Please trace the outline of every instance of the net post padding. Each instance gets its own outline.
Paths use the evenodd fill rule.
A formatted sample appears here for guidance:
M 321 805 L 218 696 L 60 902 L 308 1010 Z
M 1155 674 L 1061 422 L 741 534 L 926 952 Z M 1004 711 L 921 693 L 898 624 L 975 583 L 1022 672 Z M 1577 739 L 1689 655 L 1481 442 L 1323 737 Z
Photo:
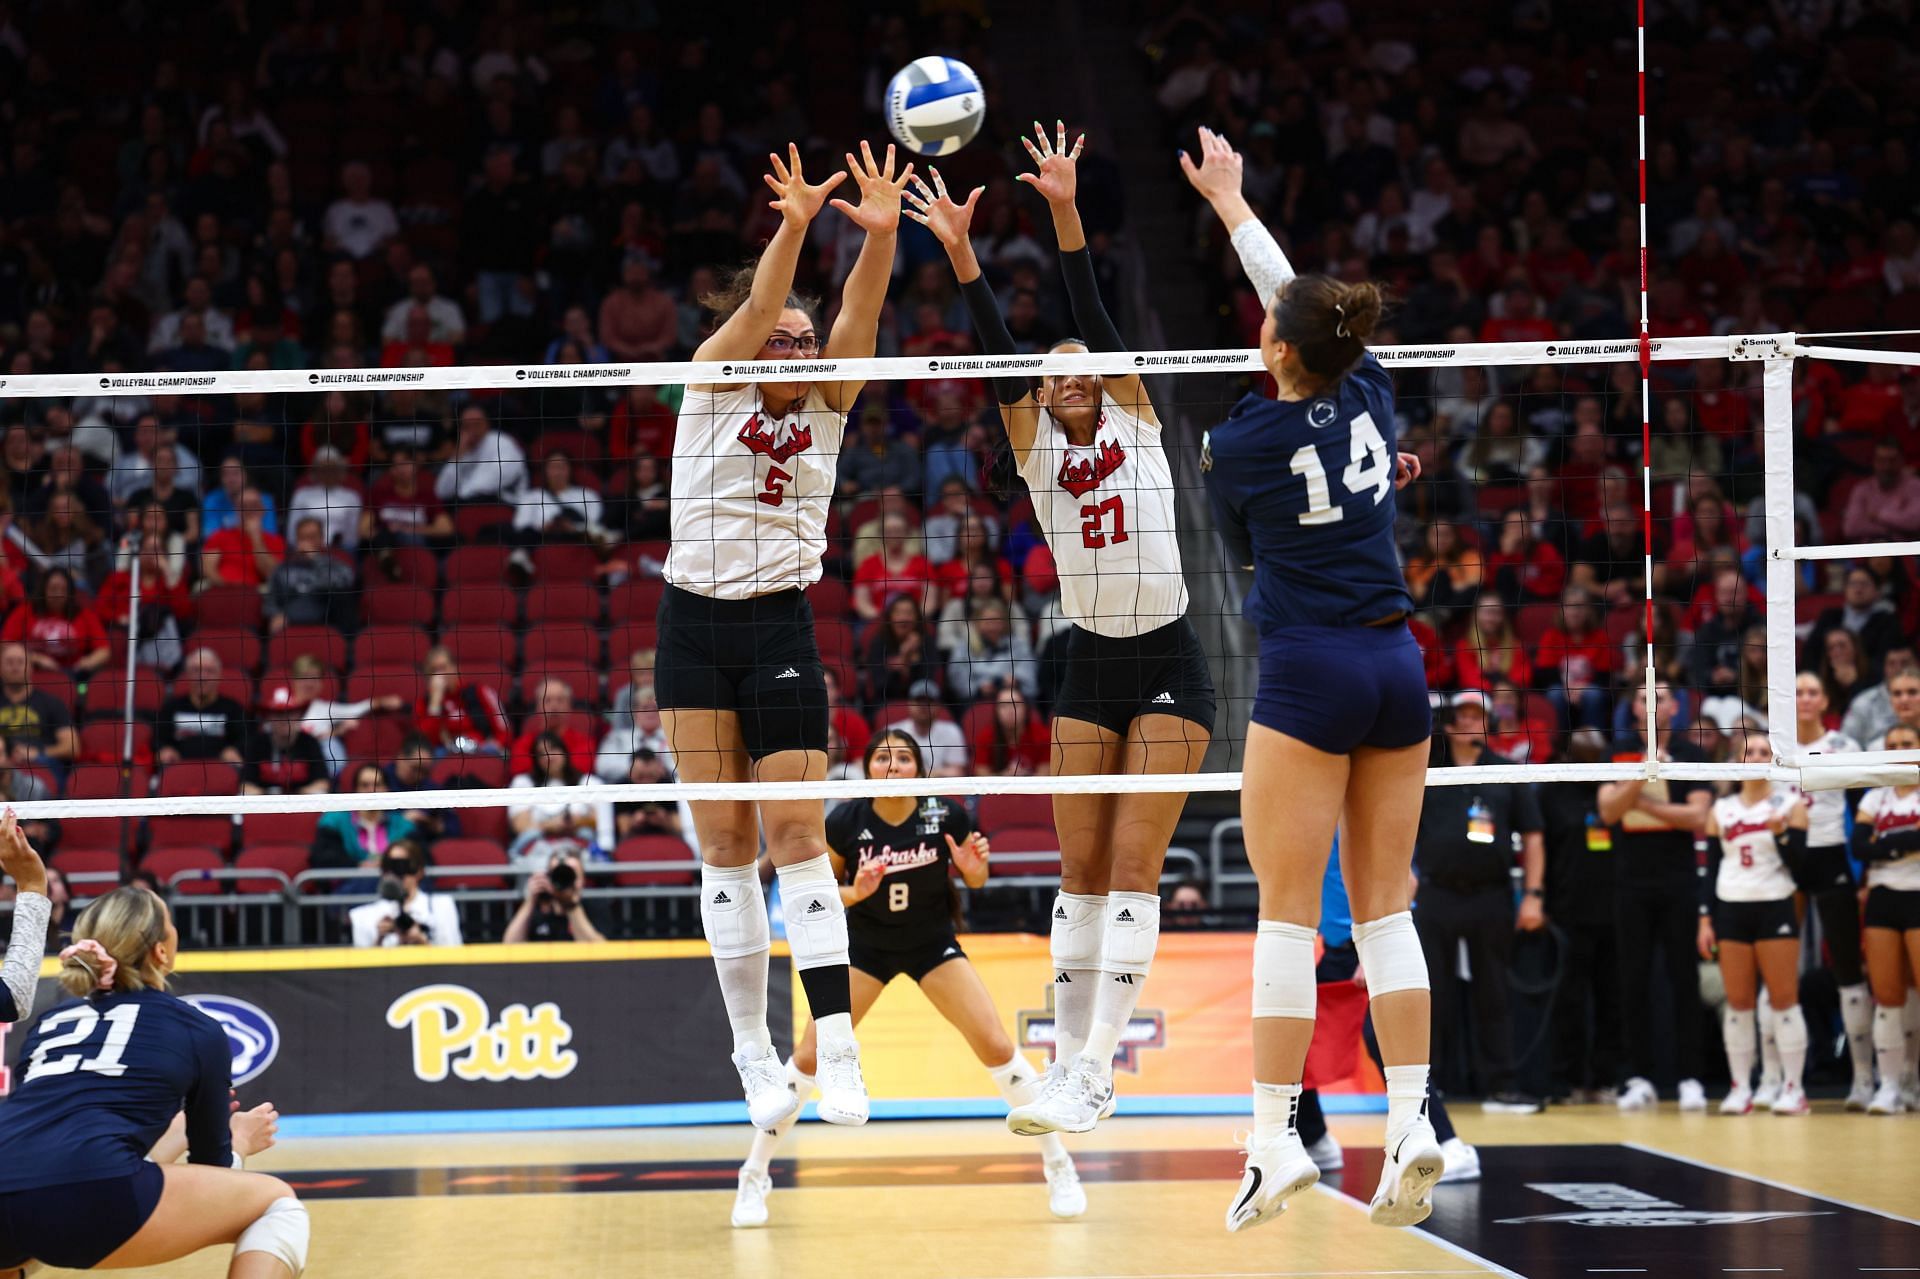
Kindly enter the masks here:
M 1791 358 L 1766 359 L 1763 372 L 1762 431 L 1765 445 L 1763 498 L 1765 507 L 1767 676 L 1769 740 L 1775 762 L 1785 764 L 1799 755 L 1795 690 L 1798 663 L 1796 635 L 1797 563 L 1793 553 L 1796 539 L 1793 470 L 1792 390 L 1794 362 Z

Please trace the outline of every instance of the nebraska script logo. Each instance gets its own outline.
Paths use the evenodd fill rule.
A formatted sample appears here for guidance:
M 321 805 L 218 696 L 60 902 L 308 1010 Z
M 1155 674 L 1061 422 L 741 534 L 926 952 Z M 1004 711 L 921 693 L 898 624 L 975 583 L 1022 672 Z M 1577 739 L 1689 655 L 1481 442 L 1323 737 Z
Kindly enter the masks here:
M 778 442 L 774 434 L 765 424 L 761 414 L 756 413 L 748 419 L 739 432 L 738 440 L 752 452 L 769 458 L 777 465 L 786 463 L 798 454 L 811 448 L 813 441 L 812 427 L 804 422 L 797 423 L 784 443 Z
M 1099 452 L 1093 458 L 1077 459 L 1070 456 L 1064 457 L 1057 478 L 1058 486 L 1076 498 L 1083 497 L 1095 490 L 1126 461 L 1125 449 L 1116 441 L 1110 439 L 1101 445 Z

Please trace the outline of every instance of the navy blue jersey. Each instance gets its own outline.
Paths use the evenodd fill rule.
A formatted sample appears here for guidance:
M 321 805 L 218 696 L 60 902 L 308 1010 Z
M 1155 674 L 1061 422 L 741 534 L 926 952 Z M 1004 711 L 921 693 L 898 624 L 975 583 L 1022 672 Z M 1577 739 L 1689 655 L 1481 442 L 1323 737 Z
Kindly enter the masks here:
M 123 1176 L 135 1171 L 176 1114 L 185 1109 L 191 1163 L 230 1166 L 229 1097 L 231 1085 L 231 1052 L 226 1034 L 216 1022 L 180 998 L 150 989 L 66 1002 L 43 1015 L 26 1041 L 16 1066 L 16 1088 L 0 1105 L 0 1192 Z
M 1394 541 L 1396 509 L 1393 483 L 1397 462 L 1393 393 L 1389 376 L 1370 353 L 1330 395 L 1296 403 L 1247 395 L 1209 435 L 1206 485 L 1222 536 L 1236 565 L 1253 568 L 1255 577 L 1243 614 L 1262 631 L 1298 626 L 1360 626 L 1412 608 Z

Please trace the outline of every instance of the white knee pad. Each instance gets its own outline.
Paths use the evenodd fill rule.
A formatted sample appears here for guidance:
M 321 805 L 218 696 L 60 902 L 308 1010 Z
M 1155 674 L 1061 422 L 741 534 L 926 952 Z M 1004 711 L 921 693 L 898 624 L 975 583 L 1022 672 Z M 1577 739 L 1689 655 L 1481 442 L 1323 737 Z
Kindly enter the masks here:
M 1424 955 L 1410 912 L 1399 912 L 1379 919 L 1353 924 L 1353 938 L 1371 997 L 1409 990 L 1430 990 L 1429 975 Z
M 246 1228 L 235 1244 L 235 1255 L 248 1252 L 266 1253 L 285 1264 L 296 1279 L 301 1275 L 307 1262 L 310 1243 L 310 1217 L 300 1200 L 288 1197 L 274 1200 L 262 1215 Z
M 1101 966 L 1108 896 L 1062 893 L 1057 894 L 1052 915 L 1050 942 L 1052 962 L 1056 970 L 1078 969 L 1095 970 Z
M 771 942 L 767 911 L 757 866 L 751 864 L 741 867 L 721 867 L 703 864 L 701 910 L 704 930 L 714 956 L 720 959 L 742 958 L 767 951 Z
M 1722 1027 L 1725 1044 L 1729 1051 L 1737 1052 L 1741 1051 L 1752 1052 L 1756 1048 L 1756 1010 L 1737 1010 L 1728 1005 L 1723 1011 Z
M 1312 928 L 1280 921 L 1260 920 L 1254 948 L 1252 1014 L 1254 1018 L 1287 1018 L 1313 1020 L 1317 1012 L 1317 988 L 1314 953 L 1316 932 Z
M 1906 1038 L 1901 1009 L 1897 1007 L 1876 1006 L 1872 1021 L 1871 1035 L 1875 1050 L 1904 1054 L 1906 1047 Z
M 824 854 L 810 860 L 779 868 L 778 875 L 786 930 L 796 969 L 803 970 L 850 964 L 848 928 L 839 885 L 832 872 L 830 859 Z
M 1776 1010 L 1774 1015 L 1776 1039 L 1782 1053 L 1802 1052 L 1808 1047 L 1809 1033 L 1800 1005 L 1796 1004 L 1783 1011 Z
M 1161 902 L 1156 894 L 1115 891 L 1108 896 L 1101 950 L 1100 969 L 1105 972 L 1143 977 L 1149 971 L 1159 937 Z

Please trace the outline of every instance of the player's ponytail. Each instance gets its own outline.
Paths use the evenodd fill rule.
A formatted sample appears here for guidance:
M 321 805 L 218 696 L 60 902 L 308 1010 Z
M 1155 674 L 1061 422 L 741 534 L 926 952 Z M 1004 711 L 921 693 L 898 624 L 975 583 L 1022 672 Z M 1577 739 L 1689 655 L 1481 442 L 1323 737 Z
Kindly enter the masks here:
M 167 938 L 167 911 L 160 898 L 143 887 L 120 887 L 96 900 L 81 913 L 73 930 L 74 943 L 62 951 L 58 980 L 68 993 L 80 999 L 97 993 L 165 988 L 166 969 L 154 959 L 153 951 Z
M 1274 302 L 1275 336 L 1290 345 L 1299 367 L 1308 379 L 1323 384 L 1333 384 L 1352 370 L 1365 352 L 1365 344 L 1379 326 L 1387 299 L 1380 286 L 1368 280 L 1350 284 L 1324 275 L 1308 275 L 1289 280 Z

